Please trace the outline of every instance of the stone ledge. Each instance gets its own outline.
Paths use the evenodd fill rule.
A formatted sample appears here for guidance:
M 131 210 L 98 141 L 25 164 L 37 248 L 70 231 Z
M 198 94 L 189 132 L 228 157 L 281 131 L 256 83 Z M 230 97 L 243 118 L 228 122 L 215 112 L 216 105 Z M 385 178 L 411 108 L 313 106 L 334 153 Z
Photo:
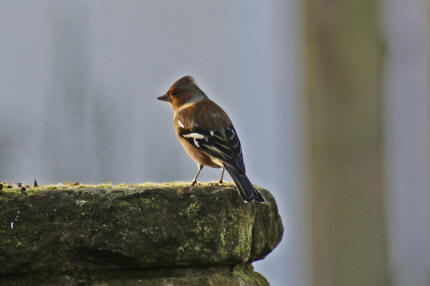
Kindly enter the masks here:
M 259 188 L 267 202 L 262 204 L 257 202 L 243 203 L 231 183 L 220 186 L 213 184 L 204 184 L 194 187 L 181 183 L 167 184 L 115 185 L 74 185 L 62 184 L 51 186 L 43 186 L 24 190 L 3 188 L 0 192 L 0 276 L 12 278 L 27 273 L 53 273 L 59 277 L 61 273 L 74 273 L 71 279 L 79 273 L 111 271 L 138 270 L 143 275 L 140 280 L 145 278 L 144 269 L 170 269 L 228 267 L 234 265 L 251 273 L 256 273 L 245 266 L 256 260 L 264 258 L 281 240 L 283 229 L 275 201 L 268 191 Z
M 239 286 L 245 285 L 250 286 L 268 286 L 269 284 L 263 276 L 253 270 L 251 264 L 245 265 L 205 267 L 188 267 L 166 268 L 118 270 L 98 270 L 71 272 L 42 272 L 13 275 L 6 275 L 0 276 L 0 285 L 15 286 L 40 285 L 65 285 L 69 286 L 80 285 L 87 285 L 132 286 L 136 285 L 153 286 L 165 285 L 184 286 L 202 286 L 206 285 Z

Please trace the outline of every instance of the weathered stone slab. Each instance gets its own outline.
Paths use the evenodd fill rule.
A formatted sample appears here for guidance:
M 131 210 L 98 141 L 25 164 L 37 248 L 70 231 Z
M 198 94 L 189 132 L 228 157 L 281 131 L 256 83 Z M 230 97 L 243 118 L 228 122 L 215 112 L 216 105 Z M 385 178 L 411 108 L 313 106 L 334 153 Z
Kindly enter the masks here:
M 238 277 L 262 277 L 250 269 L 251 262 L 265 257 L 281 240 L 283 229 L 275 201 L 268 191 L 259 188 L 268 203 L 243 203 L 232 184 L 221 186 L 207 184 L 191 187 L 187 184 L 169 184 L 115 185 L 72 185 L 63 184 L 23 190 L 3 188 L 0 192 L 0 276 L 0 283 L 27 277 L 30 272 L 35 277 L 66 277 L 64 273 L 70 273 L 71 279 L 77 283 L 76 277 L 99 277 L 88 279 L 96 281 L 108 272 L 123 275 L 125 270 L 138 274 L 135 282 L 146 278 L 149 270 L 168 270 L 160 279 L 172 278 L 181 281 L 187 277 L 216 280 L 217 275 L 234 279 Z M 186 270 L 197 268 L 209 273 L 198 276 L 199 271 Z M 179 275 L 180 269 L 196 275 Z M 135 285 L 135 284 L 110 284 L 105 285 Z M 223 269 L 219 274 L 214 269 Z

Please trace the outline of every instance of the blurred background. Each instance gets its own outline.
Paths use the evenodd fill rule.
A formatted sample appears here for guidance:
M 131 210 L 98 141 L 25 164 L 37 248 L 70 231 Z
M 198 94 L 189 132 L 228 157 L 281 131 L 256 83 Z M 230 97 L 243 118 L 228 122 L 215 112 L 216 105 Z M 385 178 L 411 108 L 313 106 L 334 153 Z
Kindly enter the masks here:
M 362 285 L 429 286 L 430 282 L 430 8 L 428 0 L 320 0 L 224 1 L 50 0 L 24 1 L 0 0 L 0 179 L 31 184 L 35 177 L 41 185 L 68 181 L 125 183 L 177 181 L 191 181 L 197 168 L 179 145 L 173 131 L 172 113 L 168 105 L 156 100 L 177 78 L 188 74 L 194 76 L 201 88 L 229 113 L 241 138 L 248 174 L 253 182 L 270 190 L 277 200 L 285 228 L 284 239 L 273 253 L 253 266 L 274 285 Z M 218 180 L 219 171 L 204 168 L 200 180 Z

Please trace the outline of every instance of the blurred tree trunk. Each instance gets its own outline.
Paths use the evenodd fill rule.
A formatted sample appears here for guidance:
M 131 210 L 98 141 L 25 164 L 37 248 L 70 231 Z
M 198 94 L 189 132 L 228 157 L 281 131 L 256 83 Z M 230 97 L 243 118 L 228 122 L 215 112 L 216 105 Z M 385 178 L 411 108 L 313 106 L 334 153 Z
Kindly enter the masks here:
M 384 200 L 382 133 L 382 87 L 383 43 L 379 11 L 379 0 L 305 0 L 306 39 L 306 93 L 307 97 L 309 174 L 312 256 L 312 284 L 320 286 L 345 286 L 352 285 L 381 286 L 388 285 L 386 238 L 384 219 Z

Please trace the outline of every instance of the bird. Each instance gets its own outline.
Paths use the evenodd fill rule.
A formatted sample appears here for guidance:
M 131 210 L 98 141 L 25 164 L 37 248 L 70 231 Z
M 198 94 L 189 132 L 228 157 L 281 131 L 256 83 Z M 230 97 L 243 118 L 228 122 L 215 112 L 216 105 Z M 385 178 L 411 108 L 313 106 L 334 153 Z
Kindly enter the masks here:
M 224 110 L 209 98 L 199 87 L 192 76 L 187 75 L 177 80 L 168 90 L 164 95 L 157 97 L 158 100 L 169 102 L 174 112 L 174 125 L 175 131 L 180 143 L 190 157 L 197 163 L 198 169 L 196 174 L 191 184 L 192 187 L 197 183 L 197 179 L 204 165 L 215 168 L 222 168 L 221 177 L 218 182 L 222 184 L 223 180 L 224 170 L 227 170 L 235 184 L 243 201 L 247 203 L 253 200 L 260 202 L 264 202 L 264 198 L 254 187 L 248 178 L 245 173 L 245 166 L 240 142 L 236 131 L 230 119 Z

